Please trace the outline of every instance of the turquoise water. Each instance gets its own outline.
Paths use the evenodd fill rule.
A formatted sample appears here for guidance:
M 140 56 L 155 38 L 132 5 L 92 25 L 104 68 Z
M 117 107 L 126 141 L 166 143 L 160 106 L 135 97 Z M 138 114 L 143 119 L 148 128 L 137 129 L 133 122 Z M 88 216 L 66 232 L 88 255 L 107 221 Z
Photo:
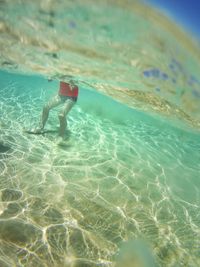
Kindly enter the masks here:
M 200 134 L 190 128 L 164 118 L 133 109 L 89 88 L 81 85 L 80 96 L 76 105 L 69 114 L 66 146 L 60 147 L 55 144 L 58 127 L 57 108 L 51 112 L 46 128 L 48 132 L 43 135 L 29 135 L 23 130 L 34 126 L 38 123 L 43 104 L 57 92 L 58 81 L 49 82 L 45 77 L 21 75 L 0 71 L 0 89 L 1 93 L 0 112 L 1 116 L 0 127 L 0 257 L 0 266 L 113 266 L 122 241 L 141 239 L 146 242 L 158 266 L 199 266 L 200 262 L 200 178 Z
M 1 50 L 0 63 L 0 240 L 0 267 L 91 267 L 95 266 L 120 267 L 196 267 L 200 266 L 200 110 L 200 82 L 199 78 L 200 60 L 199 44 L 174 23 L 157 10 L 145 5 L 140 0 L 102 0 L 97 4 L 92 0 L 55 1 L 51 0 L 5 0 L 0 2 L 0 46 Z M 76 80 L 80 88 L 80 95 L 77 103 L 69 113 L 66 139 L 63 146 L 56 145 L 59 127 L 58 114 L 60 107 L 51 111 L 45 133 L 41 135 L 28 134 L 26 130 L 38 125 L 43 105 L 57 93 L 59 80 L 67 80 L 71 77 Z

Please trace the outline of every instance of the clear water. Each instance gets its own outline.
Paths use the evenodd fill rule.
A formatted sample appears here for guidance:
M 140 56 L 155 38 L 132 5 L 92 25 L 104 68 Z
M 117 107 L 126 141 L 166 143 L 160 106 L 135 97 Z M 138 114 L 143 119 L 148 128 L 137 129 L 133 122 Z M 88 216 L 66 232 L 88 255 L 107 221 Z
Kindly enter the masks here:
M 101 1 L 98 6 L 91 0 L 80 1 L 44 1 L 6 0 L 0 2 L 0 14 L 2 18 L 0 25 L 1 68 L 0 75 L 0 267 L 70 267 L 74 266 L 145 267 L 157 266 L 166 267 L 195 267 L 200 266 L 200 122 L 200 111 L 199 48 L 179 29 L 160 14 L 134 1 Z M 68 119 L 67 141 L 63 147 L 57 146 L 55 141 L 58 134 L 58 116 L 59 107 L 51 111 L 44 135 L 30 135 L 24 131 L 37 125 L 41 114 L 42 107 L 47 100 L 57 93 L 60 75 L 72 76 L 78 80 L 80 87 L 80 95 L 77 103 L 70 112 Z M 48 81 L 48 77 L 54 76 L 53 82 Z
M 69 260 L 76 261 L 77 266 L 111 266 L 116 252 L 122 241 L 142 238 L 149 242 L 158 262 L 164 266 L 199 266 L 199 233 L 200 219 L 199 215 L 200 189 L 200 134 L 176 128 L 166 121 L 129 108 L 108 97 L 82 87 L 79 101 L 69 115 L 68 139 L 65 147 L 58 147 L 55 143 L 58 125 L 57 110 L 52 111 L 46 128 L 51 131 L 43 136 L 26 134 L 23 128 L 30 128 L 38 122 L 42 106 L 46 99 L 55 94 L 59 82 L 49 82 L 42 77 L 17 75 L 1 72 L 1 126 L 0 133 L 1 143 L 11 148 L 5 153 L 1 153 L 0 165 L 1 175 L 0 183 L 1 195 L 0 235 L 1 239 L 1 263 L 5 262 L 10 266 L 71 266 Z

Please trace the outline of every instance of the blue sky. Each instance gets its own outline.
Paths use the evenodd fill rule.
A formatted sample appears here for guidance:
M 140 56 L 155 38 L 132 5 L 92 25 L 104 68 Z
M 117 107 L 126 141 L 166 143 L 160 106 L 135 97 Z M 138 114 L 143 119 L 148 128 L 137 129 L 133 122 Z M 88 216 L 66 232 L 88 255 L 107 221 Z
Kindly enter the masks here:
M 180 25 L 188 32 L 192 33 L 192 35 L 197 38 L 196 39 L 200 40 L 200 0 L 143 0 L 148 4 L 150 4 L 156 7 L 160 10 L 165 12 L 164 13 L 169 17 L 170 17 Z

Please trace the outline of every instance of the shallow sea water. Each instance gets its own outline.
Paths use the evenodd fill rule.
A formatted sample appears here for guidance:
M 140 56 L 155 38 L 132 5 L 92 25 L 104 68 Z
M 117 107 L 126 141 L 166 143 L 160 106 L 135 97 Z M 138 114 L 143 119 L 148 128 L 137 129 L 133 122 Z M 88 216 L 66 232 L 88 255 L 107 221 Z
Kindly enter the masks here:
M 49 132 L 43 135 L 30 135 L 24 132 L 24 128 L 30 128 L 37 124 L 42 106 L 49 97 L 55 94 L 58 82 L 49 83 L 46 79 L 36 76 L 23 76 L 1 72 L 1 124 L 0 135 L 1 143 L 11 149 L 1 154 L 0 163 L 1 177 L 0 181 L 1 197 L 0 234 L 1 240 L 0 253 L 3 266 L 113 266 L 115 255 L 122 241 L 142 238 L 148 242 L 158 262 L 163 266 L 199 266 L 200 216 L 199 210 L 200 192 L 200 138 L 199 134 L 176 128 L 166 121 L 129 108 L 108 97 L 82 87 L 79 100 L 69 115 L 66 146 L 60 147 L 55 144 L 58 125 L 57 110 L 52 111 L 46 127 Z
M 200 108 L 199 51 L 192 41 L 161 15 L 135 1 L 103 1 L 97 6 L 89 0 L 81 1 L 40 1 L 7 0 L 0 1 L 2 20 L 0 27 L 1 67 L 0 78 L 0 267 L 83 267 L 87 266 L 144 267 L 158 266 L 165 267 L 195 267 L 200 266 L 200 126 Z M 38 124 L 44 103 L 57 93 L 60 76 L 75 77 L 80 87 L 80 95 L 77 103 L 69 113 L 68 122 L 67 139 L 64 146 L 55 145 L 59 127 L 58 116 L 59 107 L 51 111 L 45 133 L 41 135 L 26 134 L 26 129 L 31 129 Z

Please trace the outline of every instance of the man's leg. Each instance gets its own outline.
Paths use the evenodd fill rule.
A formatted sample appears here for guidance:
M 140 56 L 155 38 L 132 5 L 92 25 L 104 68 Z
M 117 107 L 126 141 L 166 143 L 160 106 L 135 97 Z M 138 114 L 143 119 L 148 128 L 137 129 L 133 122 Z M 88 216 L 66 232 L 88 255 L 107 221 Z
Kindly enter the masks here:
M 65 132 L 65 131 L 67 124 L 66 117 L 69 112 L 73 106 L 75 102 L 73 100 L 69 99 L 65 101 L 63 109 L 61 110 L 58 116 L 59 116 L 60 125 L 59 134 L 60 137 L 64 138 Z
M 54 96 L 51 100 L 44 105 L 41 118 L 39 125 L 39 127 L 34 130 L 37 132 L 41 132 L 43 129 L 47 121 L 49 115 L 49 111 L 53 108 L 61 104 L 62 102 L 62 101 L 59 95 Z

